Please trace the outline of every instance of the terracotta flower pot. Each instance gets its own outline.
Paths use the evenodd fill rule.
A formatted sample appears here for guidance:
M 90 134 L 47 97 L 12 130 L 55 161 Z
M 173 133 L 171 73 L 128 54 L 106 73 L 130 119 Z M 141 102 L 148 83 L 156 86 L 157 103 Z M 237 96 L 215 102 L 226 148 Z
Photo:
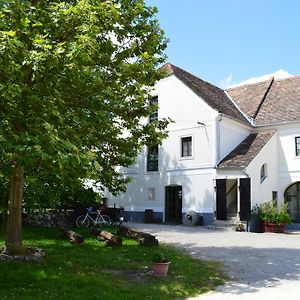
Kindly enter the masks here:
M 262 232 L 267 232 L 280 233 L 284 233 L 285 225 L 286 224 L 277 224 L 265 221 L 263 221 L 261 222 L 262 226 Z
M 169 266 L 170 262 L 159 263 L 157 262 L 152 262 L 152 265 L 153 275 L 158 276 L 163 276 L 163 277 L 167 276 Z

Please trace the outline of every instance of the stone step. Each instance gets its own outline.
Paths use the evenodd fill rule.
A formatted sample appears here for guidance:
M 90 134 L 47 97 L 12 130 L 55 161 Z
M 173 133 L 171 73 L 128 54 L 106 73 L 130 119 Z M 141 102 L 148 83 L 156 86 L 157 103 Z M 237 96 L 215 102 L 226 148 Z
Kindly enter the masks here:
M 230 220 L 216 220 L 212 223 L 211 224 L 206 226 L 207 229 L 217 230 L 230 231 L 235 231 L 237 227 L 237 225 L 243 223 L 246 229 L 246 225 L 245 222 L 241 222 L 238 218 L 235 217 Z

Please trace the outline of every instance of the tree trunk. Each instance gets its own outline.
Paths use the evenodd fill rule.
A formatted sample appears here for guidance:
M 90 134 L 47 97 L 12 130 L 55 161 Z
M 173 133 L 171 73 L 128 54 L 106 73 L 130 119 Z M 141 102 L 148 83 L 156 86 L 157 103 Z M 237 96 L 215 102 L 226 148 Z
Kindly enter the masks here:
M 24 182 L 24 170 L 21 166 L 17 164 L 17 165 L 13 167 L 12 172 L 10 185 L 10 189 L 8 205 L 7 229 L 6 240 L 6 248 L 9 252 L 9 249 L 14 248 L 20 247 L 22 243 L 21 231 L 22 229 L 22 205 Z

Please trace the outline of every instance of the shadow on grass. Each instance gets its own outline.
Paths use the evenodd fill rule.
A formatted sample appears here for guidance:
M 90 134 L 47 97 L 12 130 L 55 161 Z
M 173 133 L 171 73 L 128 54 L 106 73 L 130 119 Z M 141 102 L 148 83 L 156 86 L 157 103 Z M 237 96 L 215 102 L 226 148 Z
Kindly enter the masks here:
M 119 276 L 104 270 L 148 270 L 153 252 L 157 251 L 157 247 L 140 247 L 136 241 L 125 240 L 122 247 L 112 248 L 105 247 L 103 242 L 99 242 L 94 237 L 90 237 L 87 230 L 79 230 L 85 237 L 85 243 L 81 245 L 74 244 L 58 239 L 60 233 L 59 229 L 41 228 L 25 228 L 23 234 L 25 244 L 45 249 L 46 255 L 41 264 L 37 264 L 17 262 L 0 262 L 0 299 L 55 299 L 133 299 L 172 299 L 191 296 L 211 290 L 217 285 L 223 283 L 223 276 L 216 270 L 219 266 L 214 263 L 204 263 L 184 255 L 178 250 L 165 246 L 160 247 L 171 258 L 170 275 L 166 278 L 156 278 L 150 275 L 146 280 L 137 282 L 133 276 Z

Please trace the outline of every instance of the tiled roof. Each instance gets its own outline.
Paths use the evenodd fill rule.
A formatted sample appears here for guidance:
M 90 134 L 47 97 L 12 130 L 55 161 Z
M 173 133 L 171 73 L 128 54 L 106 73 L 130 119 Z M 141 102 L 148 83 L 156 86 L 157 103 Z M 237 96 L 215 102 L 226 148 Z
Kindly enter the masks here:
M 276 80 L 272 79 L 267 81 L 261 82 L 254 84 L 246 85 L 233 88 L 227 90 L 228 95 L 235 101 L 242 111 L 250 117 L 254 119 L 254 125 L 263 125 L 300 120 L 300 76 L 294 76 L 284 79 L 280 79 Z
M 232 102 L 223 90 L 197 77 L 182 69 L 171 64 L 166 64 L 161 68 L 166 71 L 167 75 L 172 75 L 176 76 L 179 80 L 192 90 L 195 94 L 202 98 L 208 105 L 219 112 L 237 120 L 248 123 L 248 121 Z
M 296 76 L 290 78 L 279 80 L 275 80 L 270 89 L 255 119 L 255 123 L 258 125 L 262 125 L 274 123 L 278 123 L 292 121 L 300 120 L 300 76 Z
M 272 132 L 252 133 L 245 139 L 230 153 L 218 164 L 218 169 L 239 168 L 243 169 L 248 166 L 250 162 L 254 159 L 264 146 L 271 138 L 274 135 L 275 131 L 270 131 Z
M 242 111 L 252 118 L 255 118 L 255 116 L 261 103 L 265 96 L 269 88 L 272 81 L 272 77 L 271 79 L 254 84 L 249 84 L 241 86 L 234 87 L 227 90 L 228 95 L 235 101 Z

